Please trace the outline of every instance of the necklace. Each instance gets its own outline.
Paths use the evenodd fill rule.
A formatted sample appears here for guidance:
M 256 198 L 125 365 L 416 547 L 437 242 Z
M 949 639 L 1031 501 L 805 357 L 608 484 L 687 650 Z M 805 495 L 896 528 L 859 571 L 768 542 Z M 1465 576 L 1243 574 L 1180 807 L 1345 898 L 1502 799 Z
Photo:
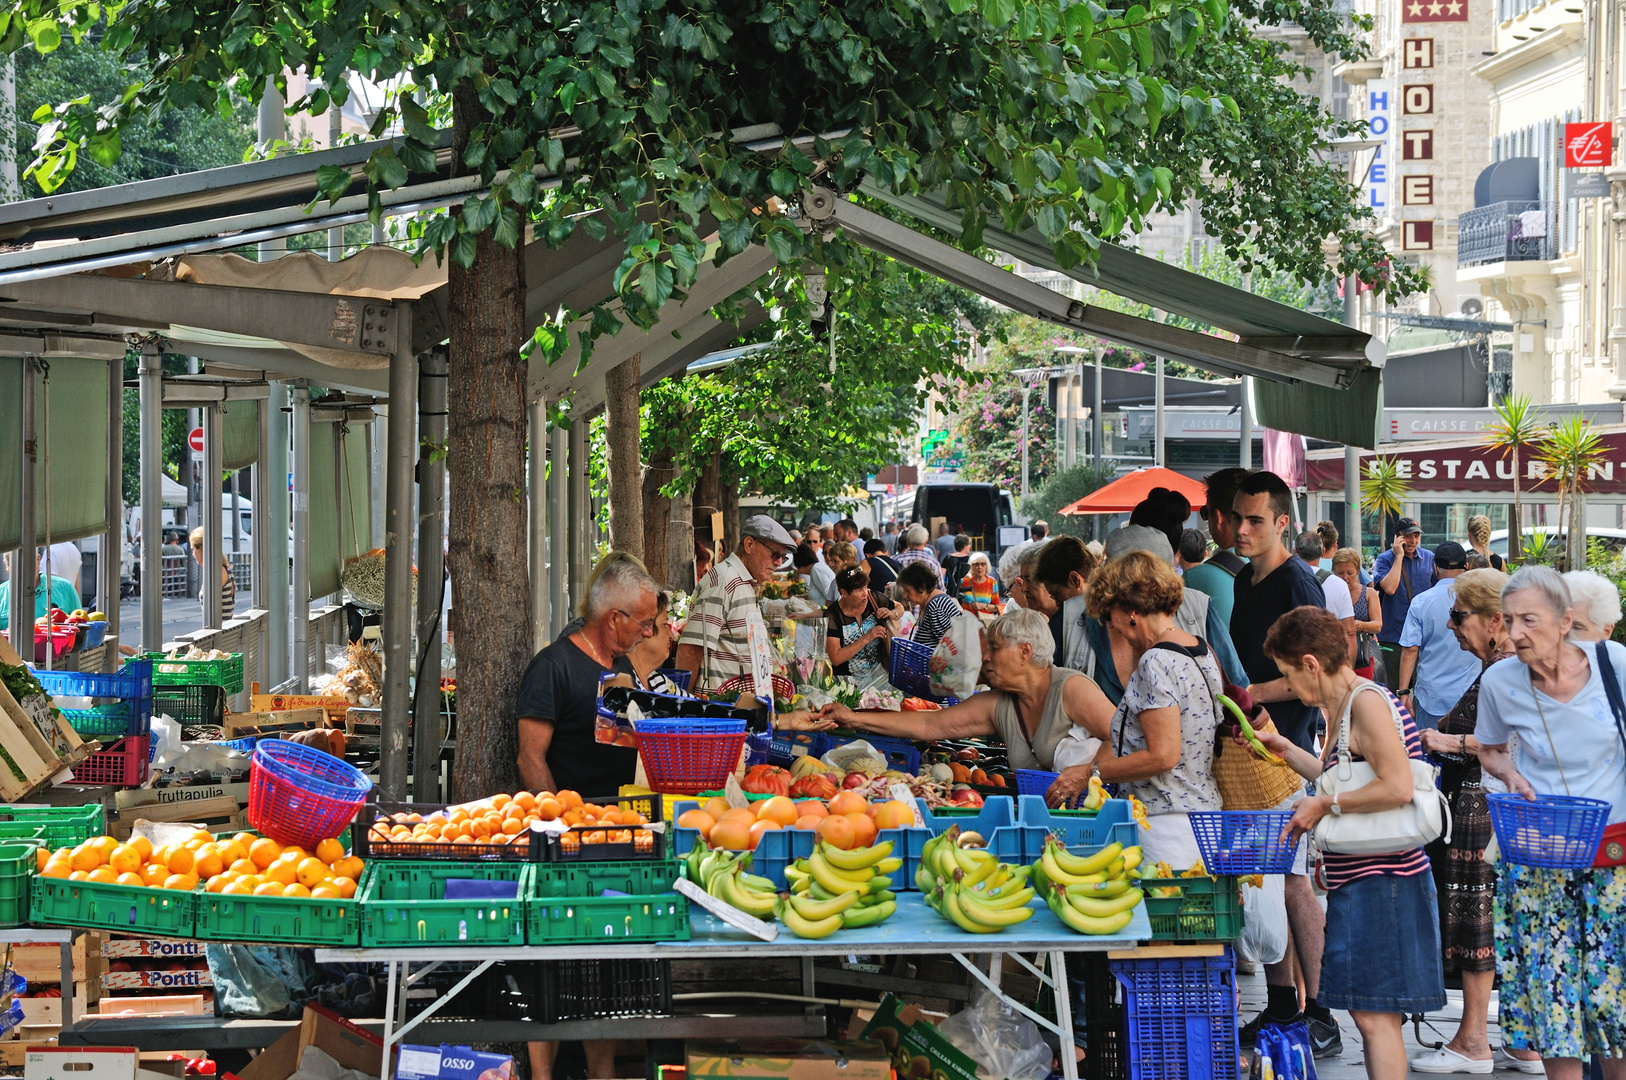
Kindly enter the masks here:
M 602 668 L 608 670 L 612 668 L 613 661 L 607 662 L 599 656 L 591 640 L 583 633 L 578 631 L 574 638 L 581 649 L 596 663 Z

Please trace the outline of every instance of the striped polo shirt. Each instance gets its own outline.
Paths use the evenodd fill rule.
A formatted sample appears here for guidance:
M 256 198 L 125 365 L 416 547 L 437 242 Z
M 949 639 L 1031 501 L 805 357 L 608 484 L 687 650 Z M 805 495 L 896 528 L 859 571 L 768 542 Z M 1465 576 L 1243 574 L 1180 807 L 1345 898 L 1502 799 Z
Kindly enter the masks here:
M 751 663 L 747 619 L 758 603 L 756 583 L 736 552 L 715 565 L 700 583 L 689 617 L 679 638 L 679 645 L 700 646 L 704 655 L 698 691 L 709 694 L 730 678 L 751 674 Z

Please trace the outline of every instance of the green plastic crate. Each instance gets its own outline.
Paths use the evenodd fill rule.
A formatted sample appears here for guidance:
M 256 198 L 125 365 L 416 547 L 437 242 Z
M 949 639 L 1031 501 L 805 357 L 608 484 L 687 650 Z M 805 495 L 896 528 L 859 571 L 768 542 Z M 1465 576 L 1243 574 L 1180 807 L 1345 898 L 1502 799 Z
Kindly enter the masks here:
M 36 876 L 33 881 L 30 919 L 34 925 L 69 925 L 156 936 L 189 938 L 193 936 L 196 910 L 196 893 L 141 886 L 131 886 Z
M 416 946 L 430 944 L 484 946 L 521 945 L 525 943 L 527 897 L 531 894 L 533 865 L 516 862 L 379 861 L 370 864 L 358 895 L 361 902 L 361 946 L 366 947 Z M 507 880 L 519 883 L 518 895 L 512 900 L 444 900 L 445 884 L 452 879 Z
M 72 847 L 104 833 L 104 817 L 101 802 L 76 807 L 22 806 L 0 806 L 0 840 L 36 840 L 53 850 L 63 847 Z
M 683 875 L 683 860 L 665 859 L 541 864 L 537 866 L 534 881 L 534 895 L 538 897 L 598 897 L 605 889 L 642 896 L 671 891 L 673 882 Z
M 29 924 L 30 888 L 37 869 L 37 845 L 29 842 L 0 842 L 0 929 L 15 928 Z
M 688 900 L 679 893 L 670 892 L 662 894 L 620 897 L 556 897 L 532 896 L 526 906 L 526 923 L 529 943 L 535 945 L 554 945 L 598 942 L 615 943 L 689 940 L 691 935 Z
M 224 659 L 210 660 L 169 660 L 160 652 L 148 652 L 141 658 L 153 661 L 153 685 L 159 686 L 213 685 L 222 687 L 229 695 L 242 692 L 244 684 L 243 658 L 241 653 L 234 653 Z
M 1232 941 L 1239 936 L 1242 924 L 1242 911 L 1237 876 L 1222 875 L 1214 877 L 1141 878 L 1138 886 L 1146 892 L 1144 903 L 1152 928 L 1152 940 L 1190 942 Z M 1181 895 L 1164 897 L 1154 896 L 1154 889 L 1176 886 L 1182 889 Z
M 359 896 L 347 900 L 231 895 L 204 892 L 197 896 L 195 937 L 201 940 L 323 946 L 356 946 L 359 942 L 361 915 Z

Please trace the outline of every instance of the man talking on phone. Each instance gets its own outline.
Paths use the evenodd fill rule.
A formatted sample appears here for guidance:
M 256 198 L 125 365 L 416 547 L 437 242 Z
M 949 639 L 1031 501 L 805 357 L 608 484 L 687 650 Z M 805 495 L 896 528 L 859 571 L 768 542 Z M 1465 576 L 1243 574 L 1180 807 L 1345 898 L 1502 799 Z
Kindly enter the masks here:
M 1378 556 L 1374 563 L 1373 579 L 1379 590 L 1382 610 L 1382 623 L 1378 639 L 1385 663 L 1385 676 L 1390 689 L 1399 694 L 1412 689 L 1401 684 L 1401 637 L 1412 601 L 1432 587 L 1436 578 L 1433 552 L 1420 547 L 1422 530 L 1416 521 L 1406 516 L 1397 520 L 1391 548 Z

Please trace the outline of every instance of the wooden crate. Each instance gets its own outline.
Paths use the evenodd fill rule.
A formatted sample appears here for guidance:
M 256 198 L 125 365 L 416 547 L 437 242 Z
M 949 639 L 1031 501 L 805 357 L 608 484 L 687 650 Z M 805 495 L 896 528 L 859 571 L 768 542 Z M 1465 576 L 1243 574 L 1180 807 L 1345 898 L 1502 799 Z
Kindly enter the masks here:
M 33 985 L 57 985 L 60 981 L 60 944 L 19 944 L 11 946 L 12 966 Z M 99 981 L 99 977 L 106 969 L 100 946 L 108 938 L 104 932 L 88 931 L 77 936 L 72 946 L 73 982 L 86 984 Z
M 90 756 L 98 748 L 97 744 L 85 744 L 59 712 L 55 714 L 54 728 L 49 739 L 4 686 L 0 684 L 0 750 L 9 761 L 0 758 L 0 801 L 17 802 L 48 784 L 55 775 Z M 22 664 L 22 660 L 6 640 L 0 638 L 0 663 L 16 666 Z

